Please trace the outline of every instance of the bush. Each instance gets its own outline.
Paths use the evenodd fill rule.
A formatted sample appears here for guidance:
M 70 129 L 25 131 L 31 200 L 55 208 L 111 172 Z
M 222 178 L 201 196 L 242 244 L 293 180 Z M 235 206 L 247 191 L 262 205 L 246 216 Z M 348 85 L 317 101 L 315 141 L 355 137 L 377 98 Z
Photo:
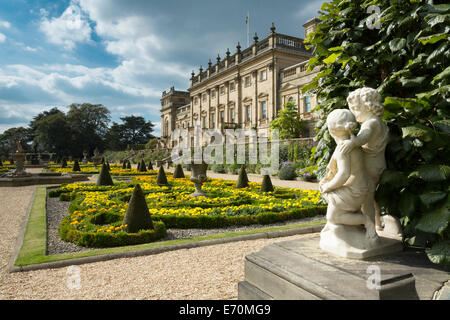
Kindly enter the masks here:
M 269 175 L 264 175 L 263 180 L 261 186 L 261 192 L 273 192 L 274 190 L 271 180 Z
M 180 164 L 176 165 L 176 166 L 175 170 L 173 174 L 173 178 L 185 178 L 184 172 L 183 171 L 182 166 L 183 165 Z
M 100 171 L 99 175 L 97 179 L 97 186 L 105 186 L 114 185 L 112 178 L 108 169 L 107 165 L 104 163 Z
M 167 236 L 166 228 L 163 222 L 159 221 L 153 221 L 154 229 L 148 230 L 141 230 L 136 233 L 128 233 L 123 231 L 118 233 L 98 232 L 84 232 L 74 229 L 70 224 L 70 216 L 64 218 L 58 230 L 61 238 L 66 241 L 75 243 L 75 244 L 86 247 L 99 248 L 113 247 L 142 244 L 147 243 L 154 242 Z
M 291 164 L 288 164 L 284 166 L 279 170 L 278 176 L 280 180 L 295 180 L 296 176 L 297 178 L 296 170 L 295 166 Z
M 240 168 L 238 179 L 236 184 L 236 188 L 245 188 L 249 186 L 248 182 L 249 182 L 247 174 L 244 166 L 241 166 L 241 170 Z
M 395 1 L 365 0 L 361 1 L 331 1 L 323 3 L 320 18 L 321 22 L 306 40 L 309 46 L 317 48 L 307 67 L 318 70 L 317 75 L 310 84 L 303 87 L 303 93 L 310 91 L 317 94 L 319 103 L 316 109 L 321 118 L 316 127 L 318 144 L 313 154 L 319 166 L 318 175 L 322 177 L 335 147 L 326 125 L 326 118 L 334 109 L 347 108 L 346 99 L 351 92 L 362 87 L 376 88 L 384 99 L 384 111 L 383 118 L 387 123 L 390 133 L 390 141 L 386 149 L 386 160 L 387 168 L 381 177 L 375 196 L 383 212 L 398 217 L 402 223 L 405 243 L 412 246 L 424 248 L 430 260 L 450 269 L 450 226 L 449 222 L 450 150 L 450 115 L 448 105 L 450 94 L 449 70 L 450 66 L 448 32 L 450 6 L 444 1 Z M 380 28 L 368 28 L 363 22 L 368 15 L 366 11 L 369 5 L 378 6 L 382 13 Z
M 214 164 L 211 166 L 211 170 L 216 173 L 222 173 L 222 174 L 227 172 L 227 171 L 224 165 L 222 164 Z

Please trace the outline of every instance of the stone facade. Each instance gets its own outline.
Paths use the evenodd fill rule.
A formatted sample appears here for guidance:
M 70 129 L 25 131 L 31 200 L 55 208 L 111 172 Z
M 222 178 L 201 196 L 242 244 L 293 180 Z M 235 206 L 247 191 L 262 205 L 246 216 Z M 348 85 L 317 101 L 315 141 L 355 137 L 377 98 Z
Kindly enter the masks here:
M 276 27 L 272 25 L 269 36 L 260 41 L 255 33 L 253 45 L 242 51 L 239 42 L 233 55 L 227 50 L 226 55 L 223 59 L 218 55 L 215 65 L 210 60 L 206 69 L 200 68 L 198 73 L 192 72 L 189 91 L 175 91 L 173 87 L 168 93 L 164 92 L 161 100 L 162 106 L 162 118 L 161 137 L 166 147 L 172 148 L 174 144 L 171 140 L 171 133 L 175 128 L 193 130 L 194 124 L 199 124 L 204 129 L 221 129 L 234 128 L 249 129 L 253 128 L 262 129 L 269 128 L 271 121 L 275 118 L 285 102 L 291 100 L 296 104 L 303 119 L 309 123 L 308 130 L 304 133 L 304 137 L 314 135 L 313 125 L 316 120 L 311 112 L 315 107 L 317 102 L 314 96 L 304 96 L 301 92 L 301 88 L 313 79 L 317 71 L 306 73 L 306 64 L 311 56 L 311 51 L 305 48 L 304 39 L 276 33 Z M 303 25 L 306 35 L 314 30 L 319 20 L 314 18 Z

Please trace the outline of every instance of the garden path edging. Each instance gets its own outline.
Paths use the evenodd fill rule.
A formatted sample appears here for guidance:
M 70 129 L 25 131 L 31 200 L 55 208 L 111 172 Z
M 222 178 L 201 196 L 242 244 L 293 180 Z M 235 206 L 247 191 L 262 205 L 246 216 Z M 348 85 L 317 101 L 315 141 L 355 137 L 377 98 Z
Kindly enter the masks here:
M 157 254 L 165 252 L 183 249 L 188 249 L 208 246 L 241 241 L 262 239 L 267 238 L 266 239 L 321 232 L 323 225 L 315 226 L 289 229 L 265 232 L 260 233 L 215 239 L 210 240 L 196 241 L 183 244 L 171 245 L 145 249 L 98 255 L 86 257 L 69 259 L 59 261 L 21 266 L 17 266 L 11 265 L 7 271 L 11 273 L 47 269 L 67 267 L 67 266 L 106 261 L 115 259 L 136 257 Z M 26 220 L 28 221 L 28 216 Z

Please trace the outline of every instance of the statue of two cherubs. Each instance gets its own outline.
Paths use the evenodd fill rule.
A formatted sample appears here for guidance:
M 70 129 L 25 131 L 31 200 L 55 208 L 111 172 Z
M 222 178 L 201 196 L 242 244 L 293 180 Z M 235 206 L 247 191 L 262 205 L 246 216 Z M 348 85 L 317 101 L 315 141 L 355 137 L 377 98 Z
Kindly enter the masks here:
M 327 119 L 328 130 L 336 142 L 337 146 L 328 165 L 326 177 L 320 182 L 320 190 L 328 203 L 327 216 L 327 225 L 322 232 L 325 232 L 331 228 L 330 224 L 337 225 L 357 226 L 364 225 L 365 229 L 365 237 L 368 242 L 376 242 L 378 237 L 376 229 L 381 228 L 380 219 L 380 210 L 374 198 L 376 187 L 382 173 L 386 168 L 385 155 L 385 149 L 388 142 L 389 131 L 387 125 L 380 119 L 384 111 L 381 95 L 375 89 L 367 88 L 362 88 L 351 92 L 347 99 L 349 109 L 338 109 L 330 113 Z M 356 137 L 352 134 L 358 123 L 362 124 L 359 132 Z

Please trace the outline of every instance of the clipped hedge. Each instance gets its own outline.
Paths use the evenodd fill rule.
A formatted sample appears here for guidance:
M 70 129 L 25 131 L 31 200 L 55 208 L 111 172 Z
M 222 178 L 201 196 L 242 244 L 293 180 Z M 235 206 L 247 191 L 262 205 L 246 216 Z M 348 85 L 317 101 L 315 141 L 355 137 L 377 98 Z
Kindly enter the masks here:
M 71 242 L 84 247 L 101 248 L 122 246 L 143 244 L 145 243 L 154 242 L 163 238 L 167 235 L 165 224 L 161 221 L 153 221 L 154 230 L 142 230 L 136 233 L 129 233 L 122 231 L 117 233 L 97 232 L 84 232 L 74 229 L 70 224 L 70 216 L 66 216 L 63 220 L 58 230 L 61 238 L 66 241 Z
M 185 229 L 194 228 L 201 229 L 222 228 L 232 226 L 244 226 L 257 224 L 264 225 L 276 223 L 296 219 L 301 219 L 303 218 L 326 214 L 326 206 L 310 206 L 312 207 L 280 212 L 267 211 L 254 215 L 226 216 L 227 215 L 205 216 L 196 216 L 198 217 L 183 215 L 178 216 L 174 215 L 152 215 L 152 219 L 164 222 L 167 228 L 174 228 Z

